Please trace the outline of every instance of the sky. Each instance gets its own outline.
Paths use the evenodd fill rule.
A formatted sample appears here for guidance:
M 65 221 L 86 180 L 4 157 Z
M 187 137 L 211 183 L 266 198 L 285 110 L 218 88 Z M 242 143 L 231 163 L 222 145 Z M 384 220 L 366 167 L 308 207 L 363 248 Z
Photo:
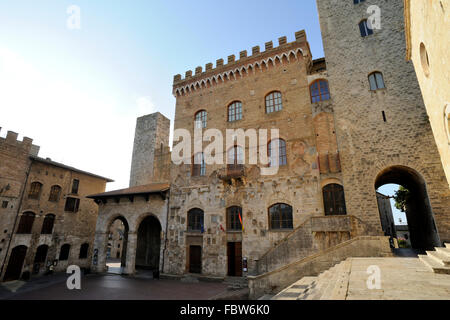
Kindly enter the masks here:
M 240 51 L 247 50 L 250 55 L 252 46 L 259 45 L 262 49 L 268 40 L 277 45 L 279 36 L 287 36 L 289 42 L 295 40 L 294 32 L 305 29 L 314 59 L 324 56 L 315 0 L 286 0 L 272 1 L 250 0 L 209 1 L 203 0 L 188 1 L 176 0 L 168 1 L 66 0 L 0 1 L 0 128 L 0 136 L 5 137 L 8 130 L 19 133 L 20 140 L 26 135 L 41 147 L 39 156 L 116 180 L 106 186 L 110 190 L 128 187 L 136 117 L 159 111 L 173 121 L 175 109 L 175 99 L 172 94 L 173 76 L 206 64 L 234 54 L 238 57 Z M 381 192 L 392 195 L 397 187 L 391 186 Z
M 0 136 L 5 137 L 8 130 L 19 133 L 20 140 L 25 136 L 32 138 L 34 143 L 40 146 L 40 156 L 116 180 L 107 185 L 107 190 L 128 187 L 136 117 L 158 111 L 173 121 L 175 108 L 175 99 L 172 94 L 173 76 L 206 64 L 228 56 L 246 50 L 250 53 L 253 46 L 258 45 L 263 48 L 266 41 L 273 41 L 276 46 L 279 37 L 287 36 L 289 41 L 295 41 L 295 31 L 306 30 L 314 58 L 324 57 L 315 0 L 245 1 L 180 1 L 164 1 L 42 0 L 38 1 L 12 0 L 0 2 L 0 128 Z M 73 5 L 78 6 L 80 19 L 76 20 L 76 11 L 71 10 Z

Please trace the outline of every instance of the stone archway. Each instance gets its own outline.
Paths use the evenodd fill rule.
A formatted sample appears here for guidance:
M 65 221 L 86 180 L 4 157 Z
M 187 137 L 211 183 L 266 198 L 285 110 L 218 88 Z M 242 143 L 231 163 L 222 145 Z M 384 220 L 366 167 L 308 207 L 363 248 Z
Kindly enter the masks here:
M 9 259 L 8 265 L 4 276 L 3 281 L 11 281 L 20 279 L 20 278 L 22 274 L 22 270 L 27 251 L 27 247 L 23 245 L 19 245 L 21 246 L 14 247 L 11 252 Z
M 161 233 L 162 229 L 159 221 L 154 215 L 149 215 L 142 220 L 137 231 L 137 237 L 136 254 L 135 265 L 136 269 L 150 270 L 154 273 L 159 271 L 160 265 Z
M 410 192 L 406 199 L 406 213 L 411 241 L 411 246 L 415 249 L 428 250 L 440 245 L 440 241 L 437 228 L 435 223 L 434 216 L 428 195 L 425 181 L 421 175 L 413 169 L 405 166 L 391 166 L 380 173 L 376 178 L 375 185 L 376 190 L 382 186 L 388 184 L 394 184 L 401 185 Z
M 110 221 L 106 230 L 107 232 L 107 236 L 104 249 L 105 255 L 105 263 L 107 271 L 112 273 L 121 274 L 125 273 L 127 265 L 127 254 L 128 244 L 129 226 L 127 220 L 122 216 L 118 216 Z M 117 259 L 116 251 L 113 251 L 113 249 L 117 250 L 117 244 L 121 245 L 120 246 L 120 257 L 121 258 Z M 119 231 L 116 225 L 118 221 L 120 221 L 123 227 Z

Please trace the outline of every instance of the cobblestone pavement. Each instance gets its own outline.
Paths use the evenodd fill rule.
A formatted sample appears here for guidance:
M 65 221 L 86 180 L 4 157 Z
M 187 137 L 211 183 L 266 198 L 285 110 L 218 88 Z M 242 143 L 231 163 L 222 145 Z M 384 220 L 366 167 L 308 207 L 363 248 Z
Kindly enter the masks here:
M 81 290 L 68 290 L 66 284 L 67 274 L 57 274 L 25 283 L 16 281 L 0 285 L 0 299 L 27 300 L 109 300 L 205 300 L 227 291 L 227 285 L 222 283 L 214 282 L 206 282 L 200 281 L 196 283 L 188 283 L 177 280 L 160 279 L 159 280 L 129 277 L 117 275 L 91 275 L 83 276 L 81 282 Z

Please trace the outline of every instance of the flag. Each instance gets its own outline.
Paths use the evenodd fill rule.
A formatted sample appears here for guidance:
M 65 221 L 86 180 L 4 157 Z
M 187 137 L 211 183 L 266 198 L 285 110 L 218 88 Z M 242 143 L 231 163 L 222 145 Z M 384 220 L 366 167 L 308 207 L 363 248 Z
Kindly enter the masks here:
M 239 219 L 242 227 L 242 231 L 244 231 L 244 227 L 241 215 L 240 211 L 238 211 Z
M 225 230 L 222 225 L 221 223 L 220 226 L 221 231 L 225 232 Z

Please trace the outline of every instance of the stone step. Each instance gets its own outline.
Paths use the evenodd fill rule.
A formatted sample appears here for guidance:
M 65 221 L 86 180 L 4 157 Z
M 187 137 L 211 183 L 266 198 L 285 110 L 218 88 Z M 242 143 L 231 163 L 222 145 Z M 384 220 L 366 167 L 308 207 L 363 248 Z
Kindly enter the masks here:
M 335 277 L 323 294 L 320 298 L 322 300 L 345 300 L 347 291 L 348 284 L 348 280 L 351 266 L 351 262 L 346 260 L 346 261 L 340 263 L 337 268 Z
M 300 299 L 304 296 L 307 295 L 310 290 L 315 286 L 315 282 L 317 279 L 317 277 L 313 277 L 307 276 L 309 277 L 304 277 L 287 288 L 283 290 L 272 298 L 272 300 L 295 300 Z
M 315 287 L 311 292 L 306 299 L 307 300 L 316 300 L 320 299 L 329 283 L 332 279 L 335 273 L 330 271 L 326 271 L 323 275 L 317 282 Z
M 450 267 L 447 267 L 443 266 L 437 262 L 436 261 L 436 260 L 426 255 L 419 255 L 419 259 L 425 264 L 425 266 L 432 270 L 434 273 L 445 274 L 450 274 Z
M 427 255 L 443 266 L 447 266 L 450 267 L 450 257 L 446 257 L 448 256 L 437 251 L 426 251 Z
M 445 247 L 449 249 L 450 249 L 450 243 L 445 243 Z
M 317 300 L 328 300 L 330 295 L 332 294 L 330 294 L 336 285 L 337 281 L 338 281 L 340 272 L 338 267 L 333 273 L 331 278 L 326 282 L 324 287 L 323 288 L 322 293 L 320 297 L 317 297 Z
M 259 300 L 272 300 L 274 296 L 275 295 L 268 294 L 266 294 L 261 297 L 257 299 Z
M 436 248 L 435 248 L 437 252 L 438 252 L 445 255 L 449 258 L 450 258 L 450 249 L 448 248 L 438 247 Z

